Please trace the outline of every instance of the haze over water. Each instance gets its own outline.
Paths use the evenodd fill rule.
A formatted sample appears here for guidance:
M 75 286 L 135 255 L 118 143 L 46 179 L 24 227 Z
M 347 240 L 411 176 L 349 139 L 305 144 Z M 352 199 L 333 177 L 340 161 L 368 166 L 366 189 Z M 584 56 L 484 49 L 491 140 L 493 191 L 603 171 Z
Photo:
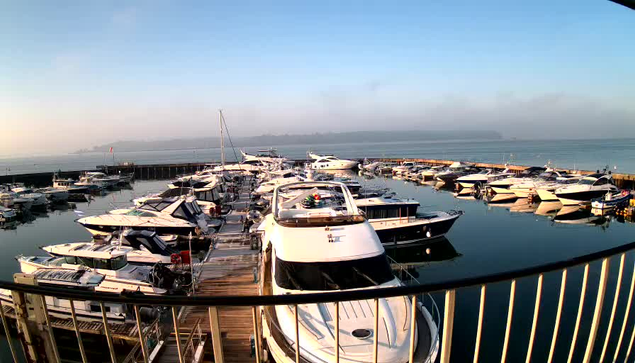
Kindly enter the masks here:
M 550 162 L 553 166 L 563 168 L 576 168 L 582 170 L 593 170 L 602 169 L 607 166 L 614 172 L 635 173 L 635 139 L 599 139 L 597 140 L 511 140 L 471 141 L 413 142 L 390 142 L 362 144 L 287 145 L 278 147 L 278 153 L 292 159 L 305 159 L 307 150 L 312 150 L 319 153 L 331 153 L 343 158 L 420 158 L 443 159 L 478 162 L 505 163 L 533 166 L 542 166 Z M 113 165 L 113 155 L 108 153 L 87 153 L 47 156 L 15 158 L 0 158 L 0 174 L 12 174 L 93 169 L 98 165 Z M 143 152 L 114 152 L 114 163 L 127 161 L 139 164 L 157 164 L 199 162 L 211 162 L 220 160 L 220 148 L 208 149 L 151 151 Z M 240 157 L 239 149 L 226 148 L 227 160 L 232 161 Z M 256 152 L 258 148 L 245 148 L 249 152 Z M 276 145 L 262 145 L 266 148 Z

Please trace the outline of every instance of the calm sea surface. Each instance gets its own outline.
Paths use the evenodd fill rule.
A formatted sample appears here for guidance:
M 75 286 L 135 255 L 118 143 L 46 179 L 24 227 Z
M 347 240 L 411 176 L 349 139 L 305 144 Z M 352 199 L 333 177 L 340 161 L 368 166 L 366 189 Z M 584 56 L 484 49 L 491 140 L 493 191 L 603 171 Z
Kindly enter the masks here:
M 447 240 L 407 249 L 389 252 L 401 262 L 424 262 L 414 272 L 421 282 L 444 281 L 522 268 L 565 259 L 635 241 L 635 225 L 612 218 L 600 218 L 589 224 L 564 224 L 553 221 L 551 217 L 533 214 L 538 205 L 490 206 L 481 201 L 456 199 L 450 192 L 385 178 L 363 179 L 366 185 L 390 187 L 401 196 L 415 198 L 421 202 L 421 210 L 439 210 L 458 209 L 466 211 L 447 236 Z M 15 255 L 43 254 L 37 247 L 49 244 L 88 240 L 91 235 L 75 222 L 78 210 L 88 215 L 102 213 L 113 208 L 129 205 L 134 197 L 165 188 L 166 181 L 136 181 L 132 189 L 111 192 L 86 203 L 77 203 L 74 208 L 64 208 L 35 215 L 28 221 L 11 229 L 0 229 L 0 279 L 10 280 L 18 268 Z M 488 286 L 481 361 L 488 362 L 500 360 L 509 293 L 509 283 Z M 458 290 L 452 361 L 465 362 L 472 355 L 478 310 L 479 288 Z M 534 305 L 536 278 L 530 278 L 518 282 L 508 362 L 524 361 Z M 548 352 L 553 326 L 560 282 L 560 274 L 546 274 L 541 309 L 534 350 L 534 361 L 544 361 Z M 581 268 L 570 270 L 555 362 L 566 361 L 579 299 L 581 276 Z M 577 353 L 573 361 L 581 361 L 590 324 L 599 276 L 599 264 L 592 264 Z M 618 260 L 614 259 L 611 270 L 599 335 L 604 338 L 613 296 Z M 635 260 L 629 254 L 624 274 L 624 281 L 630 281 Z M 613 351 L 621 322 L 618 318 L 614 327 L 609 352 Z M 617 314 L 623 317 L 627 288 L 623 287 Z M 10 358 L 5 342 L 0 342 L 0 361 L 6 361 Z M 470 148 L 488 149 L 487 144 L 472 143 Z M 443 295 L 435 295 L 439 308 L 443 308 Z M 402 144 L 401 156 L 415 156 L 418 151 L 404 152 Z M 352 146 L 342 146 L 341 155 L 348 155 L 342 151 Z M 421 145 L 412 145 L 413 150 L 420 150 Z M 603 338 L 595 346 L 601 348 Z M 625 337 L 630 338 L 630 326 Z
M 591 170 L 601 169 L 608 165 L 612 169 L 617 166 L 617 171 L 627 173 L 635 173 L 635 139 L 625 139 L 605 140 L 548 140 L 534 141 L 512 140 L 477 141 L 409 142 L 359 143 L 319 145 L 301 145 L 281 146 L 277 149 L 282 155 L 295 159 L 305 158 L 307 150 L 325 153 L 332 153 L 344 158 L 386 157 L 427 158 L 498 163 L 510 162 L 514 164 L 540 166 L 550 161 L 557 167 Z M 0 158 L 0 174 L 14 174 L 38 172 L 93 169 L 96 165 L 113 164 L 112 154 L 96 153 L 14 158 Z M 200 149 L 196 150 L 180 150 L 137 152 L 115 152 L 115 162 L 129 161 L 139 164 L 178 163 L 193 162 L 209 162 L 221 159 L 219 149 Z M 228 148 L 226 152 L 228 160 L 234 160 L 234 152 Z M 247 148 L 248 151 L 253 152 L 259 148 Z M 235 154 L 240 158 L 240 152 L 236 149 Z

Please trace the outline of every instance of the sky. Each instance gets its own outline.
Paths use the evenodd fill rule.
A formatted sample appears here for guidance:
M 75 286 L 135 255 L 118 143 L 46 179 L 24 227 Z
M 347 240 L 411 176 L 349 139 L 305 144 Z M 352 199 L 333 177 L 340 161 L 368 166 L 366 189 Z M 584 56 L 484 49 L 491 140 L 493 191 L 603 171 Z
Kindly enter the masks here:
M 365 130 L 436 130 L 487 129 L 501 132 L 506 137 L 535 138 L 635 137 L 635 11 L 608 1 L 595 0 L 473 1 L 199 1 L 18 1 L 0 0 L 0 155 L 32 153 L 63 153 L 120 140 L 218 136 L 217 110 L 222 108 L 231 133 L 237 136 Z

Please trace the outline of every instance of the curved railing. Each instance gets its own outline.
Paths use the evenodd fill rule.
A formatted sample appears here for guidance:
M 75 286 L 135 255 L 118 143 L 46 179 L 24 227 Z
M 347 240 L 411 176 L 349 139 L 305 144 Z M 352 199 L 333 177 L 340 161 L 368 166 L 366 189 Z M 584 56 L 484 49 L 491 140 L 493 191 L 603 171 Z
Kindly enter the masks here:
M 509 300 L 501 361 L 506 360 L 515 300 L 516 280 L 537 275 L 537 284 L 533 317 L 527 352 L 527 362 L 531 359 L 541 303 L 543 277 L 546 273 L 560 271 L 562 275 L 556 316 L 548 361 L 552 361 L 559 328 L 567 279 L 567 272 L 571 267 L 584 266 L 584 272 L 575 326 L 569 353 L 569 361 L 574 353 L 578 336 L 589 276 L 589 265 L 595 261 L 601 261 L 602 265 L 589 335 L 587 339 L 583 362 L 590 362 L 594 349 L 607 285 L 610 261 L 614 257 L 619 256 L 619 265 L 607 331 L 602 343 L 601 361 L 608 357 L 607 348 L 614 324 L 618 301 L 622 290 L 622 282 L 626 253 L 635 249 L 635 242 L 612 248 L 568 259 L 510 271 L 447 281 L 395 287 L 324 293 L 311 293 L 292 295 L 224 296 L 152 296 L 132 294 L 112 295 L 114 294 L 84 292 L 52 287 L 36 286 L 0 281 L 0 288 L 26 294 L 55 297 L 72 301 L 85 300 L 114 303 L 124 303 L 134 306 L 139 326 L 138 306 L 171 306 L 176 318 L 177 307 L 190 306 L 208 307 L 215 355 L 220 346 L 217 308 L 232 306 L 252 307 L 254 311 L 254 331 L 259 332 L 256 309 L 263 306 L 280 305 L 292 305 L 359 300 L 374 300 L 382 298 L 401 296 L 412 296 L 436 292 L 445 294 L 440 357 L 441 362 L 449 362 L 450 358 L 455 306 L 456 289 L 479 287 L 481 293 L 474 351 L 474 362 L 478 361 L 483 322 L 486 286 L 495 283 L 510 282 Z M 613 353 L 613 360 L 617 359 L 621 351 L 630 314 L 633 292 L 635 285 L 635 265 L 618 340 Z M 631 329 L 632 335 L 625 355 L 629 357 L 635 336 L 635 329 Z M 255 339 L 258 353 L 262 349 L 259 339 Z M 178 319 L 174 318 L 175 331 L 178 330 Z M 108 324 L 104 316 L 106 336 Z M 256 359 L 260 360 L 261 354 L 256 354 Z M 4 320 L 4 310 L 0 308 Z M 78 338 L 81 352 L 81 339 Z M 143 341 L 142 332 L 139 339 Z

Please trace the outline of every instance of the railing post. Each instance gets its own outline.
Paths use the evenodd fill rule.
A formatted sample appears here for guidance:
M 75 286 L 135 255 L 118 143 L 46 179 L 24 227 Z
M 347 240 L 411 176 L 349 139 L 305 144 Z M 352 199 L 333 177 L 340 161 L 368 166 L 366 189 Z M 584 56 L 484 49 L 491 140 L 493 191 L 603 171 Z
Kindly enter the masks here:
M 589 268 L 589 263 L 585 264 L 582 285 L 580 294 L 578 311 L 575 324 L 572 340 L 568 357 L 567 363 L 571 363 L 575 349 L 576 342 L 584 304 L 586 289 L 588 280 Z
M 610 317 L 605 339 L 600 358 L 599 362 L 603 362 L 604 360 L 610 337 L 618 302 L 621 289 L 621 285 L 623 276 L 624 264 L 626 255 L 623 253 L 620 258 L 620 262 L 613 303 Z
M 69 300 L 71 311 L 71 315 L 77 339 L 81 357 L 83 363 L 87 363 L 88 362 L 84 348 L 79 328 L 74 305 L 74 301 L 73 300 Z
M 540 303 L 542 291 L 543 279 L 543 274 L 539 274 L 538 281 L 536 290 L 536 294 L 533 319 L 531 331 L 529 341 L 528 349 L 526 359 L 526 363 L 530 363 L 533 349 L 538 318 L 539 317 Z
M 113 363 L 117 363 L 117 361 L 114 349 L 112 338 L 108 324 L 107 315 L 106 316 L 105 306 L 103 302 L 100 302 L 100 307 L 102 315 L 102 319 L 103 323 L 104 331 L 106 338 L 109 350 L 111 361 Z
M 294 307 L 295 317 L 295 359 L 296 363 L 300 363 L 300 352 L 299 331 L 299 314 L 298 307 L 297 303 Z
M 511 326 L 513 318 L 513 311 L 515 299 L 516 280 L 512 280 L 510 287 L 510 293 L 508 311 L 507 315 L 506 328 L 504 338 L 503 349 L 501 359 L 501 363 L 505 363 L 506 359 L 510 335 L 511 331 Z
M 340 353 L 340 346 L 339 342 L 340 336 L 340 325 L 339 321 L 340 319 L 339 315 L 340 311 L 339 307 L 339 303 L 337 300 L 335 303 L 335 321 L 334 325 L 335 331 L 335 363 L 339 363 Z
M 623 339 L 631 307 L 635 285 L 635 263 L 634 265 L 629 292 L 625 313 L 617 344 L 615 350 L 613 359 L 614 363 L 617 360 Z M 630 352 L 630 347 L 629 350 L 625 359 L 627 359 Z
M 181 341 L 178 317 L 178 312 L 176 307 L 172 306 L 173 321 L 174 327 L 175 336 L 176 336 L 177 349 L 180 363 L 184 363 L 183 358 L 183 352 L 181 344 Z
M 410 324 L 410 334 L 409 357 L 409 362 L 414 363 L 414 358 L 416 338 L 416 329 L 417 325 L 416 324 L 417 302 L 417 295 L 413 295 L 412 298 Z
M 148 354 L 144 336 L 141 324 L 139 309 L 138 305 L 134 305 L 134 310 L 135 314 L 138 333 L 140 341 L 139 343 L 142 351 L 142 354 L 144 363 L 148 363 Z
M 486 285 L 481 285 L 480 299 L 479 304 L 479 314 L 478 318 L 476 335 L 475 342 L 474 354 L 473 359 L 473 363 L 477 363 L 479 355 L 480 349 L 480 344 L 482 333 L 482 329 L 484 314 L 484 310 L 486 294 Z
M 562 270 L 562 276 L 559 297 L 553 332 L 551 345 L 547 362 L 551 363 L 554 355 L 557 338 L 561 319 L 562 310 L 565 292 L 566 287 L 567 273 L 567 269 Z
M 379 299 L 377 298 L 375 299 L 374 300 L 374 329 L 373 333 L 374 337 L 373 344 L 373 362 L 376 363 L 378 362 L 378 353 L 379 331 Z
M 53 353 L 54 362 L 60 362 L 59 352 L 58 351 L 52 327 L 50 322 L 50 318 L 47 305 L 46 300 L 44 295 L 39 295 L 41 302 L 47 328 L 49 337 L 51 344 L 51 349 Z
M 606 285 L 608 280 L 609 258 L 604 258 L 602 261 L 601 273 L 596 300 L 593 318 L 583 361 L 585 363 L 589 363 L 590 361 L 599 326 L 604 298 L 606 290 Z
M 257 307 L 253 305 L 252 310 L 253 325 L 254 333 L 255 354 L 256 362 L 260 363 L 261 359 L 260 358 L 261 353 L 260 338 L 260 331 L 258 322 L 258 318 Z
M 444 320 L 443 325 L 443 330 L 440 363 L 449 363 L 450 359 L 452 341 L 455 306 L 456 290 L 447 290 L 445 294 Z
M 208 308 L 208 312 L 210 324 L 210 329 L 212 337 L 212 343 L 214 358 L 215 363 L 224 363 L 224 357 L 220 327 L 218 311 L 216 306 L 211 306 Z
M 18 363 L 19 362 L 17 356 L 12 340 L 9 327 L 7 321 L 1 299 L 0 302 L 0 318 L 1 318 L 5 333 L 6 337 L 10 350 L 14 363 Z

